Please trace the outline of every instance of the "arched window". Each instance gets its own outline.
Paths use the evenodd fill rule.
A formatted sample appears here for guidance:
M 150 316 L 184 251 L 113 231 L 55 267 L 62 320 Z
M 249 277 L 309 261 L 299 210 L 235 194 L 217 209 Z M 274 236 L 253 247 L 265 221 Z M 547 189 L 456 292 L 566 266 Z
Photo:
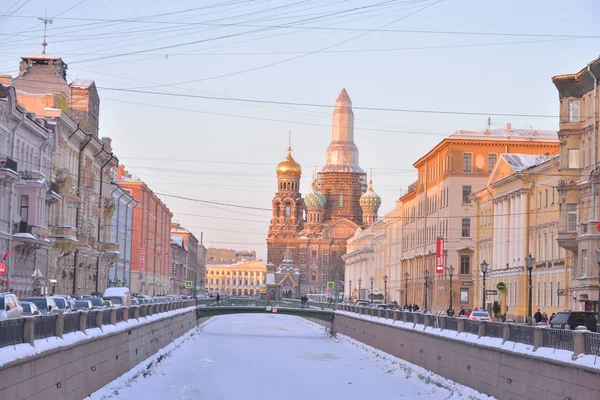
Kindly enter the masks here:
M 244 289 L 244 295 L 247 296 L 248 294 L 248 289 Z
M 254 296 L 254 289 L 250 289 L 250 296 Z
M 291 206 L 290 204 L 286 204 L 285 207 L 285 218 L 290 218 L 291 216 Z
M 344 207 L 344 195 L 345 194 L 341 193 L 339 195 L 339 207 Z
M 238 295 L 241 296 L 242 294 L 242 289 L 238 289 Z

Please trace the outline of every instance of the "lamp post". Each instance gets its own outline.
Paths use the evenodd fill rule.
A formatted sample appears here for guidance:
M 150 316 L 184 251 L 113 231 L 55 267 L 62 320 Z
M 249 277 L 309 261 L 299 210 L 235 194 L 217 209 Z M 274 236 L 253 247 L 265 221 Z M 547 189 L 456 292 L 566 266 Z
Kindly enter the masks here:
M 384 303 L 387 304 L 387 286 L 388 278 L 387 274 L 383 276 L 384 286 Z
M 362 280 L 360 277 L 358 280 L 358 290 L 359 288 L 358 298 L 360 301 L 361 297 L 361 288 Z
M 408 300 L 408 287 L 409 273 L 407 272 L 406 271 L 404 275 L 405 281 L 405 307 L 409 306 L 408 305 L 407 298 Z
M 485 310 L 486 308 L 486 275 L 488 271 L 488 267 L 489 265 L 484 259 L 483 262 L 480 264 L 481 270 L 483 277 L 483 281 L 482 302 L 482 309 Z
M 599 300 L 597 306 L 597 332 L 600 332 L 600 249 L 596 249 L 596 252 L 598 264 L 598 290 Z
M 351 298 L 353 297 L 352 294 L 352 281 L 353 280 L 349 279 L 349 299 L 350 301 L 354 300 Z
M 427 312 L 428 306 L 428 294 L 427 290 L 428 286 L 429 273 L 427 269 L 425 269 L 424 274 L 424 295 L 425 293 L 424 302 L 424 312 Z
M 528 272 L 529 276 L 528 283 L 528 308 L 527 313 L 528 321 L 531 321 L 532 315 L 532 275 L 534 259 L 532 257 L 530 253 L 529 255 L 526 259 L 526 265 Z
M 454 315 L 453 306 L 453 295 L 452 282 L 452 278 L 454 273 L 454 269 L 452 265 L 450 265 L 448 269 L 449 281 L 450 292 L 449 297 L 449 306 L 448 315 Z
M 370 278 L 371 287 L 370 296 L 370 302 L 372 305 L 373 301 L 373 288 L 374 278 L 372 275 Z

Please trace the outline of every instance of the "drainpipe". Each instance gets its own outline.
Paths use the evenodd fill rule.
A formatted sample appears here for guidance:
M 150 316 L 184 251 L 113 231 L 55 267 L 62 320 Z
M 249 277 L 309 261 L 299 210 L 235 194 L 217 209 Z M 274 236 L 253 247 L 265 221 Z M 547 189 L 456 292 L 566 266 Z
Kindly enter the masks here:
M 101 205 L 102 200 L 103 188 L 103 174 L 104 168 L 114 159 L 114 155 L 111 151 L 110 157 L 102 166 L 100 170 L 100 177 L 99 200 L 99 205 L 102 210 L 102 203 Z M 99 286 L 99 276 L 100 260 L 100 256 L 101 255 L 97 256 L 96 271 L 96 292 L 98 292 Z M 100 215 L 98 221 L 98 226 L 97 239 L 100 244 L 100 238 L 102 222 L 102 215 Z M 104 151 L 104 143 L 102 149 L 97 155 Z
M 14 190 L 14 182 L 12 182 L 10 188 L 9 195 L 8 218 L 9 218 L 8 225 L 9 223 L 8 230 L 8 246 L 7 250 L 9 254 L 6 273 L 7 279 L 7 291 L 10 291 L 10 271 L 11 273 L 13 255 L 10 254 L 12 247 L 12 236 L 13 232 L 12 215 L 12 210 Z M 24 122 L 26 117 L 26 112 L 23 112 L 21 120 L 16 124 L 12 131 L 12 138 L 10 158 L 14 160 L 15 142 L 16 132 Z
M 598 167 L 598 150 L 597 127 L 598 101 L 598 77 L 592 72 L 591 65 L 588 63 L 587 70 L 594 81 L 594 93 L 593 98 L 594 104 L 593 127 L 593 131 L 594 157 L 594 167 L 593 171 L 595 172 Z M 592 207 L 593 211 L 592 216 L 592 220 L 596 222 L 596 199 L 595 184 L 595 180 L 592 175 Z
M 127 244 L 128 239 L 127 238 L 127 233 L 131 233 L 131 251 L 133 248 L 133 214 L 131 224 L 128 229 L 127 226 L 129 219 L 129 210 L 127 207 L 126 212 L 126 216 L 125 243 Z M 132 260 L 130 257 L 129 262 L 129 266 L 128 283 L 128 287 L 131 288 L 132 270 Z M 139 202 L 134 198 L 132 193 L 132 200 L 136 202 L 132 207 L 132 215 L 133 213 L 133 209 L 139 205 Z M 127 254 L 125 251 L 125 263 L 127 263 Z M 132 255 L 133 258 L 133 252 Z
M 81 172 L 82 156 L 83 152 L 92 140 L 93 136 L 90 134 L 86 133 L 87 141 L 81 148 L 79 152 L 78 159 L 78 166 L 77 181 L 78 195 L 81 197 L 80 191 L 81 187 Z M 76 250 L 74 256 L 74 261 L 73 266 L 74 270 L 73 287 L 73 294 L 76 294 L 77 284 L 77 266 L 78 256 L 79 250 Z M 80 207 L 78 206 L 76 213 L 76 221 L 75 225 L 77 230 L 79 229 Z M 76 130 L 71 135 L 71 136 L 79 129 L 79 125 Z
M 119 233 L 118 228 L 120 216 L 120 201 L 122 197 L 127 193 L 123 192 L 117 199 L 115 203 L 116 210 L 117 216 L 117 242 L 119 242 Z M 111 193 L 110 197 L 113 198 L 114 193 L 120 188 L 116 187 Z M 116 281 L 117 275 L 117 267 L 116 265 L 115 268 L 115 272 L 114 276 Z M 112 221 L 110 225 L 112 232 Z M 117 264 L 118 266 L 118 258 L 117 260 Z M 103 226 L 107 226 L 109 225 L 105 225 Z M 108 280 L 107 283 L 108 285 Z
M 124 256 L 123 261 L 124 259 L 123 281 L 126 281 L 128 286 L 126 287 L 129 287 L 129 282 L 126 278 L 127 268 L 127 240 L 128 226 L 127 226 L 129 210 L 129 204 L 134 201 L 136 200 L 132 197 L 126 204 L 125 212 L 126 210 L 125 219 L 125 229 L 124 252 Z M 115 271 L 115 278 L 116 276 L 116 269 Z M 132 207 L 132 208 L 136 206 L 137 204 Z

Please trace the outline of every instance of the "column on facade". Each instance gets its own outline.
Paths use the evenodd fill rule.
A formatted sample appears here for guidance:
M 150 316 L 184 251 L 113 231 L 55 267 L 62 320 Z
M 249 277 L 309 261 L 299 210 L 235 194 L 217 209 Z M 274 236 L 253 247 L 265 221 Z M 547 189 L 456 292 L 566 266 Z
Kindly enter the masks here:
M 498 227 L 495 231 L 495 235 L 497 236 L 497 267 L 501 268 L 503 264 L 503 249 L 504 221 L 503 216 L 504 208 L 503 210 L 504 205 L 504 201 L 501 197 L 497 204 L 497 215 Z
M 509 260 L 510 266 L 513 267 L 516 261 L 516 251 L 517 241 L 516 234 L 518 233 L 517 226 L 516 216 L 517 208 L 517 201 L 516 194 L 511 194 L 510 199 L 509 222 L 509 235 L 510 239 L 508 244 L 510 257 Z
M 492 267 L 495 268 L 499 265 L 498 256 L 498 230 L 499 226 L 498 217 L 498 210 L 499 208 L 497 200 L 493 200 L 493 215 L 492 238 Z
M 510 263 L 510 255 L 509 251 L 510 239 L 510 199 L 509 197 L 505 199 L 503 210 L 504 230 L 504 242 L 503 244 L 504 258 L 502 266 L 505 267 L 507 266 L 505 265 Z
M 521 201 L 521 195 L 519 190 L 515 195 L 515 211 L 512 216 L 512 219 L 515 223 L 515 241 L 513 245 L 515 249 L 514 256 L 514 260 L 513 266 L 518 267 L 520 264 L 521 255 L 522 237 L 522 225 L 521 214 L 523 211 Z
M 527 256 L 525 249 L 527 248 L 525 244 L 528 239 L 527 228 L 527 224 L 526 220 L 528 211 L 527 206 L 527 197 L 528 197 L 525 193 L 521 193 L 521 199 L 520 203 L 521 205 L 519 218 L 521 222 L 520 225 L 520 238 L 519 243 L 520 249 L 519 253 L 520 261 L 520 265 L 525 266 L 525 259 Z

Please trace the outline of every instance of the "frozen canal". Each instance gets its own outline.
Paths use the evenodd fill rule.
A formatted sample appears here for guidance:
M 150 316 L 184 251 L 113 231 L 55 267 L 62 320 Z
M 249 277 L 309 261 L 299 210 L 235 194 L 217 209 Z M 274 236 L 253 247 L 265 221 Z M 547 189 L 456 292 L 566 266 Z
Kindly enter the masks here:
M 145 400 L 190 399 L 224 400 L 237 399 L 266 399 L 305 400 L 310 398 L 363 399 L 403 398 L 408 399 L 491 399 L 485 395 L 430 373 L 420 368 L 346 338 L 333 339 L 321 328 L 297 317 L 271 314 L 241 314 L 215 317 L 196 330 L 169 346 L 167 355 L 147 368 L 149 360 L 92 395 L 91 399 L 141 399 Z

